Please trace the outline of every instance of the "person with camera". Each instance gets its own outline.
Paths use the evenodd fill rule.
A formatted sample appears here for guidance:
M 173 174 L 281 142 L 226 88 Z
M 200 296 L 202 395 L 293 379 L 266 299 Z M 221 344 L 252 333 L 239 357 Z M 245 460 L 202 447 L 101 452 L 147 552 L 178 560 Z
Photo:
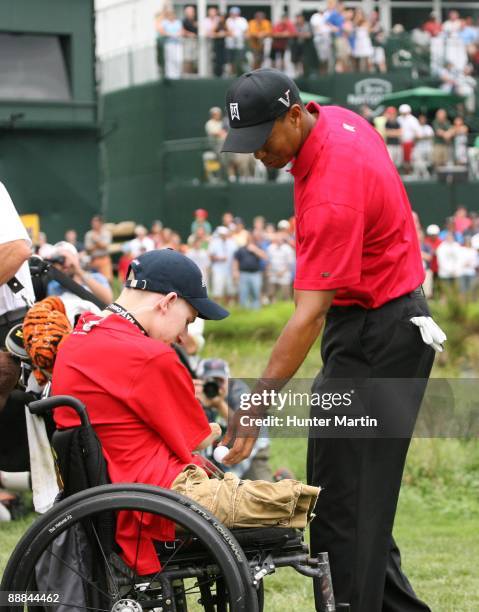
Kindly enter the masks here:
M 78 252 L 74 245 L 66 241 L 62 241 L 53 246 L 55 249 L 53 255 L 50 259 L 51 264 L 96 296 L 100 300 L 106 303 L 110 303 L 113 297 L 111 288 L 107 279 L 104 275 L 99 272 L 87 271 L 82 268 Z M 56 280 L 50 280 L 47 289 L 48 296 L 60 296 L 69 291 Z
M 221 359 L 205 359 L 198 364 L 197 377 L 194 381 L 195 387 L 195 395 L 202 405 L 209 422 L 218 422 L 226 432 L 229 409 L 235 412 L 240 408 L 242 395 L 251 393 L 249 387 L 243 380 L 236 378 L 231 378 L 228 363 Z M 241 479 L 273 481 L 273 476 L 269 461 L 270 442 L 266 427 L 263 427 L 250 456 L 236 465 L 231 467 L 220 465 L 224 471 L 232 471 Z M 207 451 L 206 456 L 211 459 Z

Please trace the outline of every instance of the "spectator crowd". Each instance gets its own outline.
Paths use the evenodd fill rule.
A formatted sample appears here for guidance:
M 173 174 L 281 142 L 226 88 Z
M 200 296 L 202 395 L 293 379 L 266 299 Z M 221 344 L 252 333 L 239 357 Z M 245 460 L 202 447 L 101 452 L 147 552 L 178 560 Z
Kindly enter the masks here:
M 445 109 L 437 109 L 431 122 L 428 115 L 421 113 L 416 116 L 408 104 L 402 104 L 397 108 L 389 105 L 379 116 L 364 104 L 360 109 L 360 113 L 383 137 L 392 160 L 404 178 L 422 180 L 436 178 L 440 172 L 463 171 L 470 180 L 479 180 L 479 135 L 470 129 L 463 116 L 459 114 L 450 119 Z M 207 182 L 216 183 L 226 180 L 230 182 L 264 182 L 268 180 L 279 182 L 292 182 L 292 176 L 286 169 L 276 170 L 267 168 L 251 154 L 221 153 L 222 146 L 226 137 L 228 125 L 220 107 L 212 107 L 210 111 L 210 116 L 204 126 L 209 149 L 203 156 L 205 178 Z
M 183 244 L 179 234 L 156 220 L 149 231 L 143 226 L 128 222 L 116 225 L 104 223 L 101 217 L 95 216 L 91 223 L 92 229 L 86 233 L 83 242 L 79 241 L 76 230 L 68 229 L 63 240 L 51 245 L 42 233 L 36 247 L 37 254 L 51 262 L 106 303 L 112 300 L 113 272 L 117 274 L 119 280 L 124 281 L 131 261 L 143 253 L 155 249 L 170 248 L 180 251 L 195 262 L 201 270 L 206 284 L 215 299 L 226 304 L 238 303 L 245 308 L 258 309 L 261 305 L 291 298 L 295 264 L 294 220 L 282 220 L 276 225 L 268 222 L 261 216 L 255 217 L 252 229 L 247 229 L 242 219 L 228 212 L 223 214 L 222 224 L 213 229 L 208 219 L 208 211 L 198 208 L 191 226 L 191 234 Z M 48 295 L 61 295 L 64 290 L 54 280 L 48 286 Z M 124 228 L 135 237 L 125 239 Z M 114 240 L 115 233 L 121 241 Z
M 392 106 L 386 107 L 382 114 L 375 116 L 367 106 L 363 106 L 360 112 L 378 131 L 384 139 L 393 162 L 402 174 L 412 179 L 428 179 L 442 172 L 449 172 L 452 166 L 467 173 L 471 179 L 479 179 L 479 136 L 470 130 L 462 115 L 458 114 L 452 120 L 442 107 L 436 111 L 432 120 L 425 113 L 413 114 L 410 104 L 401 104 L 398 109 Z
M 143 253 L 154 249 L 171 248 L 183 253 L 197 264 L 213 297 L 226 305 L 238 304 L 245 308 L 256 309 L 279 300 L 291 300 L 295 269 L 295 226 L 294 217 L 273 224 L 261 216 L 255 217 L 251 227 L 247 228 L 243 220 L 229 212 L 223 213 L 221 224 L 213 228 L 205 209 L 196 209 L 187 240 L 183 242 L 179 234 L 158 221 L 153 222 L 150 229 L 130 222 L 106 225 L 98 215 L 92 219 L 92 229 L 86 233 L 83 241 L 79 241 L 75 230 L 70 229 L 65 233 L 64 240 L 52 245 L 42 233 L 35 249 L 39 255 L 51 261 L 103 301 L 108 302 L 113 298 L 112 283 L 115 276 L 123 283 L 131 260 Z M 426 273 L 424 288 L 428 297 L 439 296 L 452 289 L 463 295 L 476 297 L 479 293 L 479 212 L 470 212 L 463 206 L 459 206 L 453 216 L 447 219 L 443 225 L 431 224 L 423 228 L 417 214 L 414 215 Z M 53 280 L 48 287 L 48 295 L 61 295 L 62 288 Z
M 467 95 L 471 86 L 471 76 L 479 74 L 479 26 L 472 16 L 461 16 L 457 10 L 450 10 L 444 22 L 434 13 L 422 24 L 406 34 L 401 24 L 395 24 L 389 33 L 384 30 L 377 9 L 366 14 L 361 7 L 352 8 L 337 0 L 318 3 L 318 10 L 312 13 L 283 14 L 277 22 L 272 21 L 259 9 L 250 20 L 245 19 L 239 6 L 231 6 L 226 14 L 221 14 L 217 7 L 210 5 L 203 23 L 198 23 L 195 6 L 185 6 L 181 19 L 170 5 L 157 15 L 155 24 L 159 46 L 159 61 L 167 78 L 175 78 L 198 73 L 198 57 L 203 50 L 207 55 L 207 74 L 219 77 L 238 75 L 249 69 L 272 66 L 298 77 L 312 68 L 320 73 L 337 72 L 384 72 L 393 67 L 427 61 L 429 73 L 440 78 L 459 93 Z

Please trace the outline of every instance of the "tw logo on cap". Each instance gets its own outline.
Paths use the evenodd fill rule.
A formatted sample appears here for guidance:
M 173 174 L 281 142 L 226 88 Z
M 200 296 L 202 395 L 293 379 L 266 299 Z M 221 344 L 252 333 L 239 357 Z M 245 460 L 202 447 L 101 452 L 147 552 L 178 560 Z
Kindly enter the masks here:
M 238 103 L 230 103 L 230 112 L 231 120 L 237 119 L 240 120 L 239 110 L 239 106 Z

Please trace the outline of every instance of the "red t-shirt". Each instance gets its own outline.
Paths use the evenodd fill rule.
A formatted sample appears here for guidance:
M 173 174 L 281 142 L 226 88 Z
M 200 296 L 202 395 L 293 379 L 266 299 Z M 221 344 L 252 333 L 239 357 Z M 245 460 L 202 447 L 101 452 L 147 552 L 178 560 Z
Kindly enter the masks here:
M 312 101 L 307 107 L 310 112 L 320 112 L 317 121 L 294 162 L 296 231 L 297 266 L 294 287 L 300 290 L 337 290 L 333 304 L 343 306 L 357 305 L 367 308 L 375 308 L 420 286 L 425 278 L 419 245 L 407 194 L 382 138 L 370 124 L 354 112 L 338 107 L 321 107 Z
M 133 324 L 117 315 L 113 314 L 104 319 L 87 312 L 80 319 L 74 331 L 59 348 L 54 368 L 52 391 L 54 395 L 72 395 L 85 403 L 92 424 L 101 442 L 112 483 L 132 482 L 149 484 L 169 488 L 175 478 L 187 464 L 201 461 L 191 453 L 211 432 L 205 413 L 195 396 L 193 382 L 171 346 L 147 337 Z M 156 572 L 160 567 L 151 539 L 174 540 L 174 524 L 163 519 L 151 521 L 145 526 L 146 515 L 143 520 L 137 568 L 141 574 Z M 118 515 L 116 539 L 123 551 L 125 561 L 132 567 L 135 563 L 140 518 L 131 512 L 123 512 Z M 79 420 L 72 408 L 58 408 L 54 414 L 57 427 L 64 428 L 79 425 Z M 101 321 L 89 331 L 84 331 L 84 323 L 93 321 Z
M 296 29 L 293 23 L 289 21 L 287 22 L 283 22 L 281 21 L 274 25 L 272 29 L 273 37 L 275 33 L 276 34 L 289 34 L 292 38 L 296 33 Z M 289 38 L 283 37 L 273 38 L 272 48 L 275 50 L 280 51 L 286 50 L 289 42 Z

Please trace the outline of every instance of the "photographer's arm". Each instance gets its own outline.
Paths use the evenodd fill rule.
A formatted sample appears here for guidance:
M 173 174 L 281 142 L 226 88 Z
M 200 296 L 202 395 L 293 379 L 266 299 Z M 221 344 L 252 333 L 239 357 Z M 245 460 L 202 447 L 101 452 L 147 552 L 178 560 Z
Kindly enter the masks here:
M 32 252 L 31 248 L 26 240 L 20 239 L 0 244 L 0 285 L 2 285 L 9 281 L 17 272 L 23 263 L 31 256 Z
M 80 284 L 86 285 L 91 292 L 99 299 L 106 303 L 110 303 L 113 299 L 113 295 L 112 291 L 110 287 L 103 284 L 94 278 L 91 274 L 80 269 L 78 273 L 77 273 L 80 279 Z

